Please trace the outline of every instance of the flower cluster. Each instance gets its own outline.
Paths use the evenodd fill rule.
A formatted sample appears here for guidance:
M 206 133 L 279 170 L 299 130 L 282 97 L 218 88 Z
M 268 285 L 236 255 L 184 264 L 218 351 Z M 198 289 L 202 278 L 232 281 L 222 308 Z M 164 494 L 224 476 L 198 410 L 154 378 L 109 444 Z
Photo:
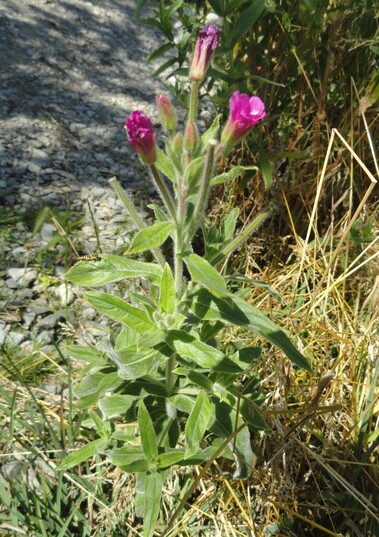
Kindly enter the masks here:
M 241 140 L 256 125 L 266 116 L 264 102 L 257 96 L 251 96 L 235 91 L 232 95 L 229 103 L 230 111 L 228 120 L 222 132 L 221 141 L 226 151 Z M 142 112 L 138 110 L 132 113 L 129 119 L 125 122 L 132 149 L 137 152 L 145 163 L 153 165 L 157 157 L 155 142 L 155 136 L 150 119 Z M 207 25 L 199 33 L 194 52 L 190 73 L 190 77 L 195 84 L 203 80 L 219 42 L 221 35 L 220 29 L 215 26 Z M 157 106 L 163 125 L 172 137 L 176 126 L 176 117 L 170 102 L 165 95 L 159 94 L 156 99 Z M 188 142 L 195 139 L 196 127 L 191 116 L 186 129 L 187 146 L 192 145 Z M 191 132 L 195 133 L 190 137 Z

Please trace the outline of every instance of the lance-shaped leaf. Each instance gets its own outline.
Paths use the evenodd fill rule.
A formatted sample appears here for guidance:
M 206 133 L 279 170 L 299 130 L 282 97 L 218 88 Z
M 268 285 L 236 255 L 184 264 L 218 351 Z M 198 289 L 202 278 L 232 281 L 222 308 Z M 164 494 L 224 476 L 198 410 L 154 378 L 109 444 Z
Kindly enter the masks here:
M 218 401 L 216 398 L 212 398 L 212 402 L 213 408 L 209 425 L 209 429 L 218 436 L 225 439 L 230 437 L 231 439 L 229 446 L 232 450 L 234 458 L 237 464 L 237 468 L 233 478 L 240 479 L 245 479 L 250 475 L 252 468 L 255 456 L 251 448 L 250 434 L 247 427 L 242 428 L 233 438 L 234 431 L 243 424 L 243 420 L 237 416 L 236 411 L 226 403 Z
M 113 464 L 119 467 L 124 471 L 128 473 L 137 472 L 143 472 L 148 470 L 148 461 L 145 456 L 142 446 L 125 445 L 125 446 L 107 452 L 107 454 L 111 460 Z
M 189 302 L 189 307 L 198 318 L 210 320 L 223 320 L 239 326 L 243 326 L 261 335 L 269 341 L 280 348 L 292 362 L 310 372 L 311 369 L 306 359 L 296 348 L 285 333 L 277 326 L 265 315 L 256 308 L 243 300 L 233 295 L 229 295 L 227 299 L 216 298 L 205 289 L 201 289 L 192 296 Z
M 175 287 L 174 278 L 171 270 L 168 264 L 166 264 L 163 272 L 160 286 L 159 307 L 161 311 L 171 314 L 175 311 Z
M 138 421 L 140 432 L 143 450 L 147 459 L 150 460 L 156 459 L 158 455 L 158 449 L 157 440 L 152 421 L 149 413 L 142 399 L 139 404 L 138 417 Z
M 228 171 L 218 175 L 213 178 L 210 183 L 211 186 L 214 186 L 232 181 L 233 180 L 244 172 L 250 170 L 258 170 L 257 166 L 235 166 Z
M 93 456 L 107 447 L 108 443 L 106 439 L 101 438 L 93 441 L 89 443 L 75 451 L 71 453 L 62 461 L 58 467 L 58 470 L 66 470 L 72 467 L 77 465 L 87 459 Z
M 121 394 L 113 394 L 99 401 L 99 407 L 102 413 L 103 419 L 108 419 L 123 415 L 128 409 L 132 406 L 136 399 L 134 396 Z
M 108 360 L 104 357 L 104 352 L 100 351 L 96 347 L 89 345 L 67 345 L 65 348 L 66 353 L 73 358 L 85 361 L 91 364 L 104 365 Z
M 135 253 L 153 249 L 162 245 L 168 237 L 175 227 L 173 222 L 168 221 L 166 222 L 158 222 L 148 227 L 142 229 L 135 235 L 133 239 L 130 247 L 127 253 Z
M 144 511 L 144 520 L 143 537 L 152 537 L 154 533 L 157 519 L 159 514 L 163 482 L 163 477 L 161 473 L 157 472 L 150 473 L 147 473 L 145 477 L 145 492 L 144 496 L 145 500 Z
M 210 265 L 205 259 L 195 254 L 189 254 L 184 260 L 190 273 L 192 278 L 194 281 L 203 285 L 213 294 L 218 297 L 226 296 L 228 293 L 224 279 L 215 268 Z
M 95 287 L 104 285 L 106 283 L 119 281 L 128 278 L 145 278 L 155 284 L 159 283 L 162 273 L 162 268 L 158 265 L 129 259 L 125 257 L 111 254 L 101 254 L 98 260 L 84 260 L 77 263 L 66 273 L 65 279 L 78 285 Z
M 133 380 L 142 377 L 157 368 L 158 362 L 158 355 L 161 354 L 155 349 L 132 346 L 125 349 L 119 349 L 112 354 L 112 359 L 117 364 L 118 370 L 118 375 L 121 379 L 128 380 Z
M 155 165 L 158 169 L 161 172 L 169 179 L 174 183 L 176 182 L 176 174 L 175 169 L 172 162 L 167 156 L 161 149 L 157 147 L 157 159 Z
M 84 296 L 95 309 L 114 320 L 125 324 L 136 331 L 142 334 L 150 330 L 156 330 L 155 324 L 151 321 L 146 312 L 129 304 L 125 301 L 117 297 L 101 292 L 92 291 L 85 293 Z
M 205 391 L 200 391 L 195 403 L 195 405 L 186 423 L 185 430 L 185 436 L 187 448 L 186 453 L 186 458 L 193 456 L 198 451 L 200 443 L 204 435 L 211 417 L 212 409 L 212 405 Z
M 201 140 L 201 145 L 204 151 L 205 148 L 206 149 L 211 139 L 218 139 L 219 135 L 220 126 L 221 114 L 217 116 L 216 116 L 212 124 L 204 134 L 202 135 Z
M 208 368 L 214 368 L 224 360 L 225 356 L 223 352 L 199 340 L 193 336 L 183 331 L 175 330 L 169 332 L 166 340 L 169 346 L 181 356 L 186 359 L 186 358 L 192 360 L 201 367 Z

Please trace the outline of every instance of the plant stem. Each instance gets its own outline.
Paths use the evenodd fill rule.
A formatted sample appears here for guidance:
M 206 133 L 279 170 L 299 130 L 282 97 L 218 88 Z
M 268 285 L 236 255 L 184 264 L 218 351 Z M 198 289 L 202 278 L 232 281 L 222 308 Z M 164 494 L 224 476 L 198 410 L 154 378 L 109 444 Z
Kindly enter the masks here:
M 198 83 L 193 81 L 191 87 L 190 99 L 189 108 L 189 119 L 193 121 L 194 123 L 196 122 L 197 112 L 197 107 L 198 87 Z
M 146 226 L 145 222 L 141 219 L 136 210 L 133 203 L 128 197 L 115 177 L 114 177 L 109 180 L 109 182 L 112 186 L 125 206 L 130 215 L 140 230 L 144 229 Z M 161 252 L 158 248 L 151 249 L 155 257 L 159 264 L 164 267 L 166 262 Z
M 216 264 L 231 253 L 238 247 L 244 243 L 250 235 L 252 233 L 273 213 L 275 208 L 272 204 L 268 209 L 257 216 L 251 223 L 247 225 L 245 229 L 240 233 L 228 244 L 220 251 L 214 255 L 214 256 L 210 261 L 213 265 Z
M 159 171 L 153 163 L 151 169 L 154 181 L 159 193 L 160 193 L 164 203 L 168 211 L 174 222 L 176 222 L 176 217 L 175 204 L 171 194 L 164 180 Z
M 196 204 L 193 215 L 188 237 L 189 241 L 191 241 L 201 221 L 205 211 L 208 199 L 214 163 L 214 159 L 216 144 L 216 140 L 210 140 L 206 163 L 203 176 L 201 181 L 200 188 Z

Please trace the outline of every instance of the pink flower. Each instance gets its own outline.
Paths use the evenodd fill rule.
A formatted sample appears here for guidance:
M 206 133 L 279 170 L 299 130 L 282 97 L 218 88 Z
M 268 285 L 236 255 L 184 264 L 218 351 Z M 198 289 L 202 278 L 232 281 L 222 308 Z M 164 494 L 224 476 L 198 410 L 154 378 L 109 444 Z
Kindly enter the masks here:
M 158 94 L 156 97 L 156 101 L 157 107 L 164 127 L 171 135 L 175 129 L 176 125 L 176 116 L 173 108 L 168 98 L 163 94 Z
M 217 48 L 221 35 L 220 29 L 215 26 L 207 25 L 200 31 L 196 44 L 193 58 L 190 73 L 190 77 L 193 81 L 198 82 L 202 81 L 211 62 L 216 48 Z
M 221 141 L 225 144 L 231 146 L 235 144 L 240 140 L 262 119 L 266 116 L 264 103 L 259 97 L 255 96 L 251 97 L 246 94 L 242 94 L 237 91 L 233 93 L 229 103 L 230 109 L 230 115 L 221 137 Z
M 140 110 L 133 111 L 129 119 L 125 121 L 125 124 L 130 142 L 131 145 L 134 151 L 138 153 L 144 162 L 151 165 L 155 162 L 157 158 L 155 140 L 155 133 L 154 135 L 152 124 L 149 118 Z

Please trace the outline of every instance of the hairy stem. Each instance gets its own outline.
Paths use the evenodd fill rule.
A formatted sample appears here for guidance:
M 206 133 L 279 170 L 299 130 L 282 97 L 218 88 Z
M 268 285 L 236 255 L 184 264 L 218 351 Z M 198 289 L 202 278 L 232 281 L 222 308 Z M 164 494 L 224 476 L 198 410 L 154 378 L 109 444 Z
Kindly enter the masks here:
M 145 222 L 141 219 L 136 210 L 133 203 L 128 197 L 114 176 L 109 182 L 115 190 L 120 199 L 123 203 L 132 218 L 137 226 L 141 230 L 146 227 Z M 156 259 L 161 266 L 164 267 L 166 262 L 161 252 L 157 247 L 152 250 Z
M 176 217 L 175 204 L 173 198 L 167 185 L 164 179 L 161 175 L 159 171 L 153 163 L 151 169 L 155 184 L 159 192 L 168 211 L 174 222 L 176 222 Z

